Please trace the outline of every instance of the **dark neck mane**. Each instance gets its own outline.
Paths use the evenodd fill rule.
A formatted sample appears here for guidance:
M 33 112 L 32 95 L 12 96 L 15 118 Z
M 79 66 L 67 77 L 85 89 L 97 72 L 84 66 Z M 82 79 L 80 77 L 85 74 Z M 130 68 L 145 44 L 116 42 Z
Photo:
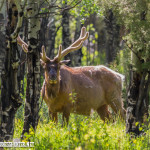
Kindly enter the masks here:
M 46 92 L 49 99 L 55 99 L 57 96 L 59 92 L 60 85 L 58 84 L 60 84 L 58 80 L 57 84 L 53 84 L 47 83 L 45 80 L 45 92 Z

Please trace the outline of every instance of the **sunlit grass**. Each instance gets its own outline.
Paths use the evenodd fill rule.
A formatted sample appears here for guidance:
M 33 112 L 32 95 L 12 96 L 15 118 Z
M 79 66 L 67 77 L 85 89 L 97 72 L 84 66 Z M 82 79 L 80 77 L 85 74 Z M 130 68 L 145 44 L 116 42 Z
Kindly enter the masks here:
M 147 130 L 145 135 L 141 136 L 137 138 L 133 138 L 131 139 L 129 135 L 125 133 L 125 122 L 122 121 L 118 118 L 116 118 L 114 122 L 109 122 L 105 123 L 98 117 L 96 113 L 95 114 L 89 117 L 81 116 L 72 114 L 70 118 L 70 121 L 68 126 L 66 127 L 62 127 L 61 122 L 56 125 L 56 124 L 50 121 L 44 120 L 40 121 L 37 128 L 35 135 L 32 130 L 31 130 L 29 135 L 28 135 L 26 140 L 30 139 L 30 141 L 35 142 L 35 149 L 39 150 L 58 149 L 62 149 L 91 150 L 104 150 L 108 149 L 121 150 L 126 150 L 130 149 L 139 150 L 143 149 L 146 150 L 150 147 L 150 139 L 149 141 L 150 130 Z M 16 138 L 20 136 L 21 134 L 22 126 L 21 128 L 22 124 L 18 119 L 16 122 L 15 134 L 14 137 Z M 59 118 L 61 118 L 60 115 Z

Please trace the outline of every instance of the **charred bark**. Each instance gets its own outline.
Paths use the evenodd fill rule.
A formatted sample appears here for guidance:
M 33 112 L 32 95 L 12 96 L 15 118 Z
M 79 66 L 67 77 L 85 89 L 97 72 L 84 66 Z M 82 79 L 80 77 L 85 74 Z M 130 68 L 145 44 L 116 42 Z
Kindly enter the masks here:
M 8 141 L 8 140 L 12 139 L 14 130 L 14 124 L 15 114 L 18 108 L 21 106 L 22 102 L 18 90 L 18 81 L 17 77 L 19 62 L 19 57 L 18 49 L 16 41 L 16 38 L 19 31 L 19 25 L 17 24 L 18 13 L 19 15 L 19 17 L 22 17 L 23 13 L 24 12 L 18 12 L 18 10 L 14 1 L 9 1 L 7 4 L 8 11 L 7 9 L 8 16 L 8 20 L 6 28 L 6 42 L 5 61 L 4 66 L 1 77 L 2 78 L 1 93 L 1 113 L 0 131 L 0 141 L 4 141 L 4 140 Z
M 150 61 L 149 56 L 147 59 L 143 59 L 142 55 L 140 54 L 143 53 L 145 50 L 146 52 L 145 46 L 142 47 L 140 51 L 135 50 L 134 53 L 132 50 L 132 64 L 133 62 L 135 69 L 136 67 L 135 71 L 131 70 L 131 75 L 130 73 L 131 79 L 129 89 L 127 102 L 128 102 L 127 112 L 126 127 L 126 132 L 128 133 L 132 133 L 136 136 L 138 136 L 144 132 L 140 127 L 144 123 L 146 125 L 148 124 L 148 120 L 147 120 L 149 115 L 148 111 L 149 103 L 149 92 L 150 78 L 150 74 L 149 67 L 145 67 L 143 68 L 144 65 L 148 63 L 148 65 Z M 145 21 L 146 23 L 146 11 L 141 12 L 141 16 L 140 20 L 144 22 Z M 145 40 L 143 35 L 143 43 L 145 43 Z
M 55 46 L 55 39 L 57 32 L 57 31 L 59 28 L 59 26 L 57 30 L 56 28 L 56 24 L 55 26 L 56 19 L 55 15 L 50 15 L 50 17 L 48 18 L 42 18 L 44 19 L 43 21 L 43 25 L 42 29 L 44 29 L 44 26 L 47 28 L 45 29 L 47 34 L 46 35 L 47 43 L 46 40 L 45 41 L 46 43 L 44 44 L 47 51 L 46 50 L 47 56 L 51 59 L 53 59 L 55 55 L 54 56 Z M 55 12 L 56 10 L 56 8 L 54 7 L 50 9 L 52 10 L 50 11 Z M 51 3 L 54 4 L 55 2 L 55 0 L 51 0 Z M 45 23 L 46 25 L 44 25 Z
M 109 11 L 108 9 L 108 13 L 107 11 L 105 22 L 107 35 L 106 40 L 106 61 L 109 65 L 112 61 L 113 63 L 114 58 L 115 58 L 117 53 L 117 49 L 119 49 L 119 32 L 120 28 L 119 25 L 116 24 L 116 20 L 113 13 L 111 9 Z
M 28 3 L 27 14 L 28 12 L 28 44 L 27 63 L 27 82 L 26 97 L 25 108 L 24 121 L 24 125 L 22 135 L 23 138 L 25 132 L 29 133 L 29 130 L 31 126 L 35 131 L 37 126 L 39 117 L 38 113 L 39 111 L 39 107 L 40 89 L 40 55 L 39 40 L 40 22 L 40 18 L 35 17 L 38 13 L 39 7 L 38 2 L 37 0 L 31 1 L 33 0 L 29 0 Z
M 146 72 L 140 73 L 134 71 L 134 72 L 131 73 L 132 77 L 132 79 L 128 94 L 128 100 L 127 98 L 128 105 L 127 110 L 126 127 L 126 132 L 128 133 L 132 133 L 135 135 L 140 135 L 143 131 L 139 129 L 140 125 L 144 122 L 146 122 L 146 118 L 148 118 L 148 103 L 149 93 L 148 93 L 150 81 L 150 74 Z
M 25 95 L 25 91 L 23 90 L 25 90 L 24 86 L 25 88 L 24 76 L 25 78 L 26 63 L 26 54 L 21 48 L 22 47 L 18 47 L 20 48 L 20 63 L 19 69 L 18 80 L 20 81 L 19 84 L 19 93 L 22 93 L 20 94 Z M 22 36 L 23 34 L 24 40 L 25 41 L 27 41 L 27 37 L 28 33 L 27 28 L 28 30 L 28 20 L 25 18 L 24 17 L 23 26 L 24 26 Z
M 54 58 L 55 43 L 56 31 L 55 21 L 54 16 L 51 20 L 51 23 L 49 23 L 48 35 L 49 43 L 49 47 L 48 54 L 49 58 L 52 58 L 50 59 Z
M 70 46 L 71 42 L 70 37 L 70 32 L 69 21 L 70 13 L 69 15 L 69 10 L 65 10 L 64 8 L 64 11 L 62 13 L 62 43 L 63 49 L 64 49 Z M 65 58 L 65 59 L 69 59 L 72 60 L 72 57 L 70 53 L 66 55 Z M 67 0 L 65 0 L 65 3 L 63 7 L 67 7 Z
M 3 64 L 5 56 L 5 48 L 6 50 L 5 41 L 6 41 L 4 37 L 6 36 L 0 31 L 0 44 L 1 42 L 0 51 L 0 76 L 2 71 L 3 65 Z
M 81 59 L 83 55 L 82 52 L 82 48 L 79 49 L 79 50 L 72 53 L 72 62 L 73 66 L 80 66 L 81 64 Z M 76 28 L 75 32 L 74 41 L 79 38 L 82 25 L 81 25 L 79 17 L 77 17 L 76 20 Z
M 43 44 L 44 45 L 46 49 L 47 45 L 48 42 L 47 41 L 48 40 L 47 36 L 47 29 L 48 31 L 47 26 L 48 22 L 48 18 L 42 18 L 41 21 L 42 19 L 41 24 L 41 25 L 40 29 L 41 27 L 39 41 L 40 43 L 39 44 L 41 48 Z M 46 39 L 47 39 L 47 40 L 46 40 Z

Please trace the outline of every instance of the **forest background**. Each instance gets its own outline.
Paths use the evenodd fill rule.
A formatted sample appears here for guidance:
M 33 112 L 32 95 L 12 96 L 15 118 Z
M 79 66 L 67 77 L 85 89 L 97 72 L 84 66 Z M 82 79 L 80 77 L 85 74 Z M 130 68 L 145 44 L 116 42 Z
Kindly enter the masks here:
M 34 141 L 36 149 L 93 149 L 146 149 L 150 146 L 149 139 L 149 106 L 150 58 L 150 4 L 149 0 L 111 0 L 113 1 L 105 0 L 101 1 L 97 0 L 92 1 L 88 0 L 5 0 L 0 1 L 0 44 L 1 42 L 0 53 L 1 92 L 0 109 L 0 141 L 8 141 L 19 138 L 25 134 L 25 141 Z M 40 96 L 40 92 L 44 76 L 43 70 L 40 66 L 40 58 L 41 46 L 45 44 L 47 56 L 53 59 L 57 54 L 59 45 L 62 44 L 63 49 L 67 47 L 79 37 L 80 31 L 82 26 L 86 27 L 90 37 L 84 42 L 84 46 L 79 50 L 68 54 L 65 58 L 71 60 L 69 66 L 102 65 L 108 66 L 115 71 L 125 75 L 125 78 L 122 95 L 127 113 L 126 122 L 122 122 L 117 116 L 115 123 L 110 122 L 105 125 L 98 117 L 96 113 L 90 117 L 72 115 L 71 122 L 68 127 L 63 128 L 58 124 L 57 126 L 49 120 L 47 107 Z M 17 43 L 17 38 L 19 34 L 29 46 L 29 52 L 25 53 Z M 62 121 L 59 115 L 60 125 Z

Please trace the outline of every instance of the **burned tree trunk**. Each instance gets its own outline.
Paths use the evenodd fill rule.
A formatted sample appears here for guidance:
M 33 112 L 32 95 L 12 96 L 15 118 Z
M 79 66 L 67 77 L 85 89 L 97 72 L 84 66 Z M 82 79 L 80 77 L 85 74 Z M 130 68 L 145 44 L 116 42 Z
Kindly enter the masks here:
M 57 31 L 55 23 L 56 22 L 55 15 L 52 14 L 48 17 L 46 17 L 42 18 L 41 26 L 40 35 L 40 46 L 41 48 L 43 44 L 44 45 L 46 50 L 47 56 L 50 56 L 48 57 L 52 59 L 53 58 L 54 58 L 55 43 L 55 39 Z M 53 6 L 50 10 L 51 12 L 55 12 L 56 10 L 55 6 L 54 8 Z M 50 0 L 50 1 L 52 5 L 55 4 L 56 1 L 54 0 Z M 45 3 L 44 6 L 47 7 L 47 3 Z
M 147 125 L 147 119 L 149 115 L 148 113 L 149 101 L 149 95 L 150 75 L 149 65 L 150 61 L 150 56 L 148 55 L 143 56 L 142 54 L 145 54 L 147 50 L 149 51 L 149 49 L 146 49 L 146 46 L 145 46 L 147 38 L 143 36 L 141 39 L 142 39 L 142 43 L 143 47 L 139 50 L 136 49 L 132 50 L 132 63 L 134 66 L 135 67 L 131 68 L 130 78 L 131 78 L 129 89 L 127 102 L 128 102 L 127 112 L 126 127 L 126 132 L 128 133 L 132 133 L 137 136 L 144 132 L 140 126 L 143 124 L 141 123 L 146 123 Z M 146 23 L 143 25 L 147 25 L 146 15 L 146 11 L 143 11 L 141 14 L 140 18 L 139 23 Z M 133 44 L 132 47 L 134 47 Z
M 69 10 L 65 10 L 65 8 L 64 11 L 62 13 L 62 43 L 63 49 L 67 48 L 71 43 L 70 36 L 70 32 L 69 21 L 70 13 L 69 15 Z M 70 53 L 64 57 L 66 58 L 64 59 L 68 59 L 72 60 L 71 54 Z M 65 4 L 63 4 L 63 6 L 64 8 L 67 7 L 67 0 L 65 0 Z
M 49 46 L 48 56 L 51 58 L 55 57 L 54 56 L 55 44 L 56 30 L 55 21 L 54 16 L 51 20 L 51 23 L 49 25 L 48 34 L 49 44 L 50 48 Z
M 119 25 L 116 24 L 116 20 L 113 13 L 111 9 L 107 11 L 105 22 L 106 28 L 107 37 L 106 38 L 106 62 L 109 64 L 113 61 L 116 56 L 117 52 L 117 50 L 119 47 Z
M 19 87 L 19 93 L 22 93 L 20 94 L 25 95 L 25 87 L 24 89 L 25 85 L 25 78 L 26 64 L 26 54 L 20 47 L 20 63 L 21 65 L 19 69 L 19 73 L 18 78 L 20 82 Z M 22 34 L 24 38 L 25 41 L 27 41 L 28 29 L 27 31 L 28 27 L 28 21 L 25 17 L 23 21 L 23 26 L 24 28 L 22 32 Z
M 19 95 L 18 86 L 18 82 L 17 77 L 19 62 L 19 56 L 17 44 L 16 39 L 17 36 L 22 22 L 23 13 L 20 6 L 20 0 L 16 1 L 11 0 L 7 2 L 7 6 L 8 20 L 6 28 L 6 47 L 5 58 L 5 62 L 1 77 L 2 78 L 1 91 L 1 112 L 0 121 L 1 119 L 0 126 L 0 141 L 8 140 L 12 139 L 14 131 L 14 125 L 15 113 L 22 103 L 22 101 Z
M 55 38 L 57 33 L 56 24 L 55 26 L 56 19 L 54 15 L 51 15 L 49 19 L 48 28 L 48 43 L 49 41 L 48 45 L 49 45 L 48 51 L 47 55 L 48 53 L 49 58 L 52 58 L 50 59 L 54 58 L 55 43 Z M 50 2 L 54 4 L 55 2 L 55 0 L 50 0 L 52 1 Z M 52 8 L 51 11 L 54 12 L 55 12 L 55 8 Z
M 83 55 L 81 49 L 83 48 L 81 48 L 77 51 L 73 52 L 72 57 L 73 63 L 72 61 L 73 66 L 80 66 L 81 64 L 81 59 Z M 80 35 L 81 27 L 80 19 L 78 16 L 76 19 L 76 28 L 75 33 L 74 40 L 78 39 Z
M 148 107 L 149 95 L 148 90 L 149 92 L 150 77 L 150 73 L 146 72 L 138 72 L 131 70 L 132 73 L 131 74 L 132 81 L 131 82 L 128 94 L 128 101 L 127 99 L 128 104 L 127 111 L 126 128 L 126 132 L 130 133 L 134 133 L 136 135 L 140 135 L 143 131 L 139 129 L 140 125 L 144 122 L 146 122 L 146 120 L 148 117 Z
M 48 19 L 49 18 L 45 17 L 41 19 L 41 25 L 40 29 L 41 27 L 39 41 L 40 43 L 39 44 L 41 48 L 43 44 L 44 45 L 47 47 L 48 40 L 47 37 L 47 32 L 48 28 L 47 30 Z
M 27 63 L 27 82 L 26 97 L 25 108 L 24 125 L 22 135 L 23 136 L 25 132 L 29 132 L 30 127 L 31 127 L 35 130 L 37 126 L 38 122 L 38 118 L 39 118 L 38 114 L 39 108 L 40 88 L 40 57 L 39 40 L 40 22 L 40 17 L 39 19 L 36 15 L 38 14 L 39 6 L 38 1 L 36 0 L 28 0 L 27 15 L 28 13 L 28 44 Z

